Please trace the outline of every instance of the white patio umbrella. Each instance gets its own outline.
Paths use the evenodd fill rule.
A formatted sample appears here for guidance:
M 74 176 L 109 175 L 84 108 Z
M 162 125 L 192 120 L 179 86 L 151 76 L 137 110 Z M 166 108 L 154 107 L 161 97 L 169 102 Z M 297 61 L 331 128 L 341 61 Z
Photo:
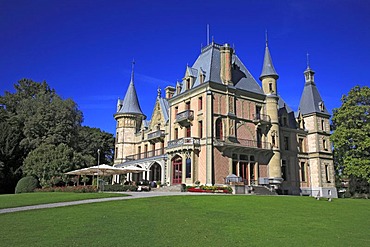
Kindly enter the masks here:
M 64 174 L 71 175 L 95 175 L 97 174 L 92 174 L 91 171 L 88 170 L 88 168 L 84 168 L 80 169 L 72 171 L 66 173 Z
M 98 174 L 100 176 L 115 175 L 120 174 L 124 174 L 128 172 L 123 169 L 124 168 L 119 168 L 111 166 L 104 164 L 98 166 L 94 166 L 86 168 L 87 170 L 94 174 Z
M 72 171 L 66 173 L 64 174 L 71 175 L 96 175 L 105 176 L 119 174 L 124 174 L 129 172 L 127 171 L 122 168 L 118 168 L 104 164 L 102 164 L 102 165 L 85 168 Z
M 125 171 L 127 172 L 125 173 L 138 173 L 146 171 L 146 170 L 147 169 L 143 168 L 137 166 L 132 165 L 128 166 L 121 168 Z

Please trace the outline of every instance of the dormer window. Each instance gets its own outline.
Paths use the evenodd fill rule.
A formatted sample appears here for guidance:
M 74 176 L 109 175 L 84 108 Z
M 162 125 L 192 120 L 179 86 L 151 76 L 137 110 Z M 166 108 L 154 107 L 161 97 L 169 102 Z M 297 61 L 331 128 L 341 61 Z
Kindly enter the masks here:
M 181 90 L 181 85 L 178 83 L 176 88 L 177 94 L 180 94 Z
M 205 77 L 205 76 L 202 72 L 200 75 L 200 83 L 204 83 Z
M 189 90 L 191 86 L 190 83 L 190 78 L 187 78 L 186 81 L 186 89 Z
M 321 112 L 322 110 L 322 113 L 325 109 L 324 104 L 321 100 L 319 103 L 319 108 Z

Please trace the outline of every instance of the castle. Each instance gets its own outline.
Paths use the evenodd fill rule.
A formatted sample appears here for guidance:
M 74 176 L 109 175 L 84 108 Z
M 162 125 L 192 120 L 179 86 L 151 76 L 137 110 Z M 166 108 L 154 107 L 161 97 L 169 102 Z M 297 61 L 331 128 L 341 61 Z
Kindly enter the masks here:
M 335 179 L 330 137 L 329 114 L 314 82 L 314 72 L 308 65 L 304 73 L 304 86 L 298 111 L 294 112 L 278 94 L 278 75 L 273 65 L 267 41 L 260 80 L 262 87 L 257 82 L 233 50 L 228 44 L 220 45 L 213 42 L 202 48 L 201 53 L 192 66 L 186 66 L 185 76 L 175 87 L 169 86 L 165 88 L 165 97 L 161 96 L 160 88 L 150 121 L 141 110 L 134 83 L 134 71 L 132 71 L 131 80 L 124 99 L 118 101 L 114 117 L 117 122 L 114 165 L 118 167 L 132 166 L 144 169 L 144 172 L 127 174 L 126 179 L 130 181 L 148 180 L 170 185 L 182 184 L 193 185 L 198 181 L 202 184 L 211 185 L 226 184 L 226 177 L 233 173 L 249 186 L 264 186 L 277 189 L 282 194 L 336 197 Z

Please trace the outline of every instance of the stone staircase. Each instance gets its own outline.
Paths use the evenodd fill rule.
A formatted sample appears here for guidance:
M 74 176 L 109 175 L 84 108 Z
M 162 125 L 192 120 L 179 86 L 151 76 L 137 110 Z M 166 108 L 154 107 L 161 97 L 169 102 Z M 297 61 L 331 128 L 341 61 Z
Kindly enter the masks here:
M 252 194 L 259 195 L 278 195 L 273 189 L 272 191 L 268 188 L 263 186 L 256 185 L 252 186 L 253 190 L 252 189 Z
M 152 188 L 152 191 L 159 192 L 181 192 L 181 184 L 177 184 L 179 185 L 165 186 L 164 186 L 157 188 Z

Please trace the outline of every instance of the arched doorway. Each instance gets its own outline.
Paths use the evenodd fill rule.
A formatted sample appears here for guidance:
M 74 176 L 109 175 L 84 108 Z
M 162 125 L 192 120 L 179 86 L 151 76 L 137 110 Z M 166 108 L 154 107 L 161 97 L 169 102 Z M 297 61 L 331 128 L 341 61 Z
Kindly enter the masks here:
M 182 181 L 182 158 L 179 156 L 175 156 L 172 160 L 172 184 L 180 184 Z
M 161 181 L 161 167 L 158 163 L 154 163 L 150 168 L 150 172 L 149 179 L 151 181 Z

